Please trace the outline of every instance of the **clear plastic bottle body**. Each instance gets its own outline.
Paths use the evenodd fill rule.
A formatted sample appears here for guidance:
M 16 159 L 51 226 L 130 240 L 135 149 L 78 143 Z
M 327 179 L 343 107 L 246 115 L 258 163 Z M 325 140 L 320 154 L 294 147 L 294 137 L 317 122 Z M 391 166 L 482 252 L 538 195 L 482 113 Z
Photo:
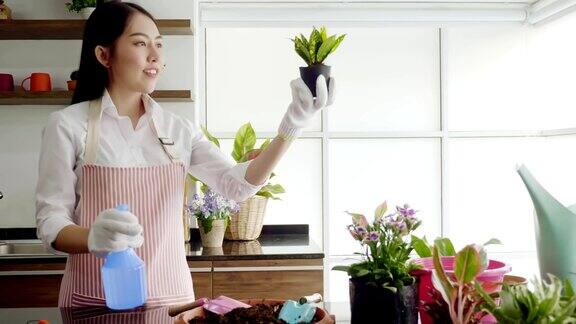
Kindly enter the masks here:
M 109 308 L 118 310 L 134 308 L 143 305 L 147 299 L 147 291 L 145 265 L 141 258 L 130 248 L 122 251 L 111 252 L 107 255 L 104 263 L 101 269 L 102 278 L 106 303 Z M 116 209 L 127 211 L 128 207 L 125 205 L 119 205 Z

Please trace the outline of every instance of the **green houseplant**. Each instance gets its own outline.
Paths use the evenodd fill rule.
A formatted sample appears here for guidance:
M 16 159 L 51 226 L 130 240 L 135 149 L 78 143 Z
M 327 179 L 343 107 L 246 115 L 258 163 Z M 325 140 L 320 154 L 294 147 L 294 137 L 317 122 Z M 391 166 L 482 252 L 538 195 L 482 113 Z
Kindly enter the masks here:
M 354 239 L 359 242 L 364 253 L 358 253 L 363 256 L 363 261 L 347 266 L 334 266 L 333 270 L 345 271 L 349 274 L 351 313 L 351 323 L 418 323 L 418 293 L 416 281 L 411 272 L 419 267 L 408 261 L 413 250 L 412 243 L 407 240 L 408 235 L 418 228 L 422 222 L 415 217 L 415 211 L 407 205 L 396 207 L 396 211 L 385 216 L 387 205 L 385 201 L 376 208 L 373 222 L 369 224 L 364 215 L 355 213 L 349 213 L 352 218 L 352 224 L 348 226 L 348 230 Z
M 80 13 L 84 16 L 84 18 L 88 19 L 90 15 L 95 8 L 97 3 L 97 0 L 72 0 L 71 2 L 67 2 L 65 5 L 69 12 L 73 12 Z
M 296 52 L 306 63 L 308 67 L 300 67 L 300 75 L 302 79 L 311 91 L 313 96 L 316 96 L 316 80 L 319 75 L 324 75 L 328 87 L 328 79 L 329 81 L 331 67 L 323 64 L 324 60 L 332 53 L 336 50 L 344 39 L 346 35 L 332 35 L 328 37 L 326 27 L 322 26 L 319 30 L 314 27 L 308 39 L 302 34 L 293 38 L 294 48 Z
M 440 293 L 448 306 L 450 319 L 453 324 L 477 323 L 488 313 L 483 307 L 486 302 L 485 297 L 488 295 L 484 291 L 480 283 L 475 279 L 488 267 L 488 261 L 486 253 L 482 246 L 472 244 L 466 246 L 456 254 L 454 261 L 454 270 L 453 274 L 449 274 L 444 268 L 443 262 L 441 261 L 438 247 L 433 247 L 433 254 L 434 270 L 432 279 L 434 286 Z
M 568 279 L 563 281 L 554 276 L 549 274 L 549 282 L 533 280 L 533 290 L 530 290 L 527 285 L 521 285 L 513 286 L 505 285 L 499 295 L 500 299 L 499 306 L 491 296 L 485 295 L 484 297 L 486 301 L 484 305 L 485 310 L 489 311 L 497 319 L 498 323 L 509 324 L 519 323 L 536 324 L 561 323 L 576 323 L 576 296 Z
M 449 238 L 437 238 L 432 246 L 423 238 L 412 236 L 412 242 L 415 250 L 420 257 L 413 262 L 422 265 L 422 269 L 416 271 L 419 275 L 420 313 L 422 324 L 428 324 L 450 320 L 449 305 L 445 302 L 433 284 L 433 273 L 435 269 L 435 264 L 432 257 L 434 250 L 437 252 L 444 271 L 449 277 L 454 275 L 456 265 L 458 258 L 458 254 Z M 490 293 L 498 291 L 506 273 L 510 271 L 510 267 L 504 263 L 494 260 L 487 260 L 487 267 L 475 276 L 475 280 L 479 281 Z M 491 239 L 485 243 L 482 247 L 492 244 L 501 244 L 499 240 L 495 239 Z
M 253 240 L 259 237 L 262 229 L 265 212 L 268 199 L 279 200 L 281 199 L 277 196 L 285 192 L 284 188 L 279 184 L 275 184 L 268 182 L 252 197 L 243 202 L 240 202 L 240 208 L 238 212 L 232 219 L 227 228 L 225 238 L 232 240 Z M 246 123 L 240 127 L 235 136 L 234 147 L 231 154 L 235 161 L 239 163 L 243 163 L 251 160 L 257 157 L 270 143 L 270 139 L 267 139 L 256 149 L 256 135 L 255 131 L 250 123 Z M 221 147 L 218 139 L 211 135 L 206 128 L 202 128 L 204 136 L 218 147 Z M 200 181 L 189 174 L 190 179 L 194 182 Z M 207 186 L 200 182 L 202 191 L 206 190 Z M 275 173 L 272 173 L 270 178 L 274 177 Z

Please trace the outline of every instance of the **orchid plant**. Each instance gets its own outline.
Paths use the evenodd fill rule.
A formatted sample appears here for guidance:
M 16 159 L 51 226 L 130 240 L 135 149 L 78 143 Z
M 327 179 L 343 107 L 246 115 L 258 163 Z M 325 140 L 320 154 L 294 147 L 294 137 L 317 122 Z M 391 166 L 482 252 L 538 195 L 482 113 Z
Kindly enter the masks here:
M 205 233 L 209 233 L 212 229 L 212 224 L 214 220 L 222 219 L 228 222 L 232 214 L 233 214 L 239 211 L 239 204 L 232 200 L 227 199 L 216 193 L 209 188 L 207 188 L 201 198 L 198 194 L 194 194 L 192 201 L 186 206 L 188 213 L 196 217 Z
M 373 222 L 369 223 L 363 214 L 346 212 L 352 217 L 352 224 L 347 227 L 353 238 L 359 242 L 365 252 L 359 254 L 363 256 L 364 261 L 347 266 L 342 265 L 333 267 L 333 270 L 346 271 L 350 277 L 364 280 L 370 285 L 380 286 L 395 292 L 404 286 L 412 285 L 416 280 L 409 273 L 420 266 L 408 262 L 413 248 L 412 243 L 407 240 L 410 234 L 420 226 L 421 221 L 415 217 L 416 211 L 407 204 L 401 206 L 397 206 L 395 211 L 385 216 L 388 204 L 384 202 L 376 208 Z

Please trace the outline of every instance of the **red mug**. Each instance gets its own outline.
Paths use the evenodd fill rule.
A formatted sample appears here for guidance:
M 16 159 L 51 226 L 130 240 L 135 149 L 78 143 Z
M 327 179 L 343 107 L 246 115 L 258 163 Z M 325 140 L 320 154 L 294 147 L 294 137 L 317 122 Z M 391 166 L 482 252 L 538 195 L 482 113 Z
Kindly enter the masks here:
M 30 91 L 50 91 L 52 90 L 51 85 L 50 75 L 47 73 L 33 73 L 28 77 L 23 80 L 21 84 L 22 88 L 24 88 L 24 84 L 26 80 L 30 79 Z
M 8 74 L 0 73 L 0 91 L 14 91 L 14 80 L 12 75 L 10 74 Z

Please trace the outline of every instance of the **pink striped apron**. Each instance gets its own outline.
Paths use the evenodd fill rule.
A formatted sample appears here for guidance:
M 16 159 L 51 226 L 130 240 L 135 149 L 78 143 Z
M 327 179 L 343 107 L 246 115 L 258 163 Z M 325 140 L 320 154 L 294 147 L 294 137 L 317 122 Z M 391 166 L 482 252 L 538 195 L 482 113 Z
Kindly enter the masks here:
M 82 188 L 80 200 L 81 213 L 77 221 L 79 226 L 89 228 L 101 210 L 112 208 L 121 203 L 129 203 L 130 210 L 138 219 L 143 228 L 144 244 L 135 251 L 145 263 L 146 267 L 148 298 L 146 306 L 158 306 L 188 302 L 194 299 L 194 295 L 191 275 L 186 259 L 182 220 L 185 172 L 183 163 L 178 161 L 172 151 L 173 141 L 159 133 L 151 117 L 151 126 L 172 163 L 162 165 L 138 167 L 114 167 L 95 165 L 99 144 L 100 121 L 102 112 L 101 100 L 92 100 L 90 104 L 86 148 L 81 183 Z M 106 306 L 101 277 L 101 267 L 104 261 L 87 252 L 83 254 L 69 254 L 59 296 L 59 307 Z

